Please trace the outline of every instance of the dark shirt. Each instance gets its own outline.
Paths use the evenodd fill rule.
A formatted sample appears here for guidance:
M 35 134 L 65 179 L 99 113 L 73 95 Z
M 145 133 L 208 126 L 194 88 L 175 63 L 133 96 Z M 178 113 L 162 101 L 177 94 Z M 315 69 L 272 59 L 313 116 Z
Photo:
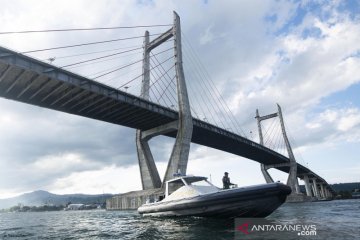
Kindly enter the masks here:
M 223 188 L 225 189 L 229 189 L 230 184 L 231 186 L 230 178 L 226 176 L 224 176 L 222 180 L 223 182 Z

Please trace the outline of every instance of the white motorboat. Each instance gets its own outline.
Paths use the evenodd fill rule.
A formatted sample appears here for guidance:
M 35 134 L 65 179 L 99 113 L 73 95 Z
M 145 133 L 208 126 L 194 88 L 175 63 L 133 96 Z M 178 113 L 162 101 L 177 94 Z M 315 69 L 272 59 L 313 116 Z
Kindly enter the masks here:
M 166 182 L 165 189 L 165 198 L 160 201 L 145 204 L 138 208 L 138 212 L 144 216 L 195 216 L 225 218 L 246 217 L 265 217 L 269 215 L 281 205 L 285 202 L 286 198 L 291 192 L 291 188 L 281 183 L 270 183 L 238 188 L 225 189 L 221 189 L 215 186 L 204 177 L 198 176 L 180 176 Z

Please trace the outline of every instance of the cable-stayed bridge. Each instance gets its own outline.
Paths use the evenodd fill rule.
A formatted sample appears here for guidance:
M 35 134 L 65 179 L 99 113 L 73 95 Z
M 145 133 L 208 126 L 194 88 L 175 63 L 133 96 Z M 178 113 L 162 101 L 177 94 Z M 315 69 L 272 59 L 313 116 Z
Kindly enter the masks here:
M 259 144 L 240 134 L 241 129 L 235 119 L 230 121 L 232 127 L 227 127 L 224 123 L 227 117 L 210 113 L 214 106 L 210 106 L 206 100 L 201 101 L 202 94 L 193 96 L 187 88 L 182 63 L 181 34 L 179 18 L 175 13 L 173 26 L 165 32 L 156 36 L 151 42 L 150 34 L 146 31 L 143 47 L 143 55 L 141 59 L 118 67 L 98 72 L 97 76 L 90 78 L 71 72 L 66 68 L 79 64 L 83 64 L 138 50 L 138 48 L 124 50 L 101 57 L 96 57 L 59 67 L 53 65 L 18 52 L 0 46 L 0 96 L 6 98 L 38 106 L 137 129 L 136 139 L 140 170 L 144 189 L 158 188 L 176 172 L 186 173 L 190 142 L 224 151 L 256 161 L 261 164 L 265 179 L 269 182 L 266 170 L 271 167 L 290 174 L 287 182 L 292 188 L 299 195 L 298 178 L 303 179 L 305 183 L 307 195 L 322 198 L 330 197 L 334 192 L 324 179 L 306 167 L 296 162 L 292 152 L 286 156 L 265 146 L 264 142 Z M 176 139 L 164 180 L 160 180 L 148 143 L 149 139 L 158 135 L 165 135 Z M 97 81 L 99 78 L 125 68 L 133 66 L 138 63 L 142 64 L 142 74 L 138 75 L 117 88 Z M 135 79 L 140 79 L 141 94 L 137 96 L 129 92 L 129 83 L 134 83 Z M 280 106 L 278 113 L 269 116 L 257 117 L 259 122 L 270 118 L 279 116 L 283 122 Z M 171 48 L 160 49 L 157 53 L 153 53 L 154 49 L 167 44 L 172 44 Z M 193 109 L 193 101 L 188 101 L 193 97 L 200 99 L 197 103 L 199 108 Z M 169 57 L 160 55 L 169 51 L 169 49 L 174 51 Z M 221 100 L 218 105 L 228 111 Z M 285 143 L 290 147 L 285 132 L 284 134 Z M 211 92 L 209 85 L 204 91 Z M 167 78 L 167 82 L 158 80 Z M 166 66 L 170 60 L 175 61 Z M 216 119 L 221 123 L 216 125 Z M 211 117 L 213 122 L 208 121 Z

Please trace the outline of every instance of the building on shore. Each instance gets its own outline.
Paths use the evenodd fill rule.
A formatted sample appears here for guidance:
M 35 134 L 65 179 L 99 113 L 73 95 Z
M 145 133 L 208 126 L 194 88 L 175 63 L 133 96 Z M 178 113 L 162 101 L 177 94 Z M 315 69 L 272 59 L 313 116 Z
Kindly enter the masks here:
M 142 205 L 148 201 L 149 202 L 153 202 L 157 200 L 161 200 L 164 195 L 164 191 L 160 188 L 156 188 L 158 189 L 141 190 L 137 191 L 133 191 L 121 194 L 116 195 L 106 200 L 106 210 L 135 210 Z
M 63 210 L 82 210 L 86 207 L 85 206 L 84 204 L 70 204 Z
M 356 199 L 360 199 L 360 189 L 354 189 L 352 193 L 352 198 Z

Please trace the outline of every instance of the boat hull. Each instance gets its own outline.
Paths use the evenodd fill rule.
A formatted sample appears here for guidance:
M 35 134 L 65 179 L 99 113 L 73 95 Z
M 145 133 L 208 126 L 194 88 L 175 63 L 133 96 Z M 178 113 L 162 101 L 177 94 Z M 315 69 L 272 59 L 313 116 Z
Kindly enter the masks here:
M 137 211 L 145 216 L 194 216 L 209 217 L 224 218 L 247 217 L 265 217 L 269 215 L 281 205 L 285 202 L 287 195 L 291 193 L 290 187 L 280 183 L 273 183 L 269 184 L 266 184 L 243 188 L 225 190 L 214 193 L 206 194 L 191 198 L 189 198 L 173 201 L 152 203 L 141 206 Z

